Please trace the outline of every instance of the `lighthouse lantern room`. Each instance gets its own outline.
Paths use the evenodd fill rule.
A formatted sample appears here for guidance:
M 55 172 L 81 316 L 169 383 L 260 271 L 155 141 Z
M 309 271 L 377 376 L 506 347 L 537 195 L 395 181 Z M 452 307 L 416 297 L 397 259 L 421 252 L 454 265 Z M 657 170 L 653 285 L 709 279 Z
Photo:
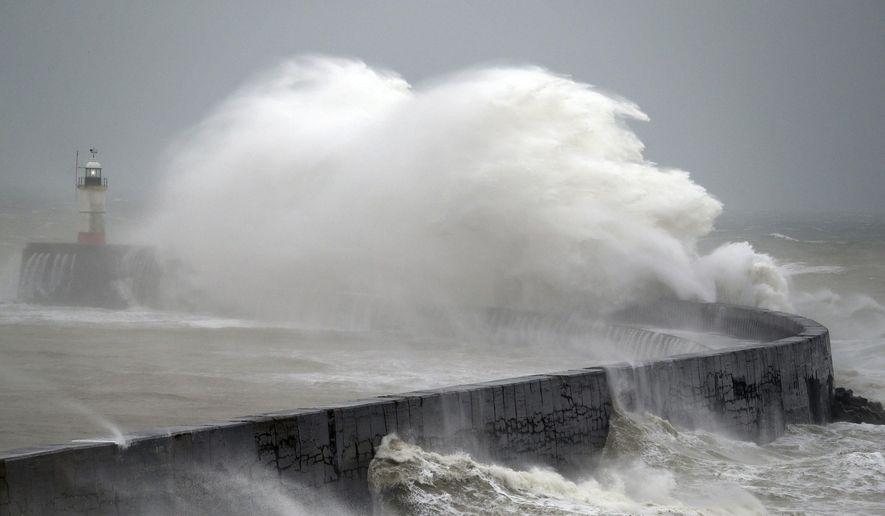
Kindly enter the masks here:
M 105 224 L 104 220 L 105 206 L 105 197 L 107 190 L 107 178 L 102 177 L 102 167 L 95 157 L 97 152 L 94 148 L 89 150 L 92 155 L 91 160 L 86 163 L 84 167 L 78 167 L 77 182 L 77 193 L 80 218 L 78 232 L 78 243 L 82 244 L 101 245 L 105 244 Z M 79 170 L 83 170 L 83 176 L 79 175 Z

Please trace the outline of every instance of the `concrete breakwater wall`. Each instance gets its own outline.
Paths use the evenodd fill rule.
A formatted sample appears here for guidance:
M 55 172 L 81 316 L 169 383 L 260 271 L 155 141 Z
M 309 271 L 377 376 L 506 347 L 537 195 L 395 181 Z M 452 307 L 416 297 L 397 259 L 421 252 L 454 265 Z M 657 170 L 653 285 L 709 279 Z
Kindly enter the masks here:
M 125 308 L 133 303 L 147 303 L 156 297 L 156 287 L 159 276 L 159 266 L 152 250 L 148 247 L 117 245 L 88 245 L 72 243 L 30 243 L 23 249 L 19 278 L 18 299 L 23 302 L 62 305 L 74 305 L 116 309 Z
M 740 437 L 765 442 L 781 434 L 788 423 L 827 422 L 832 394 L 832 365 L 827 330 L 813 321 L 792 315 L 724 305 L 676 302 L 634 309 L 621 314 L 625 320 L 656 326 L 694 328 L 765 341 L 739 348 L 675 356 L 640 363 L 587 368 L 389 396 L 325 406 L 252 416 L 220 423 L 174 428 L 132 436 L 125 448 L 112 443 L 77 443 L 0 453 L 0 514 L 76 513 L 80 514 L 181 513 L 194 506 L 207 512 L 220 503 L 219 486 L 250 485 L 237 499 L 240 511 L 262 508 L 262 486 L 272 485 L 305 500 L 336 495 L 362 507 L 370 501 L 365 474 L 382 437 L 392 432 L 426 447 L 442 451 L 464 449 L 480 459 L 517 465 L 548 464 L 566 473 L 589 465 L 605 443 L 615 403 L 645 408 L 682 425 L 714 424 Z
M 828 330 L 812 320 L 795 315 L 738 306 L 684 302 L 670 302 L 625 310 L 619 317 L 636 323 L 717 333 L 760 342 L 714 352 L 677 355 L 651 361 L 609 366 L 609 380 L 621 406 L 651 412 L 681 426 L 723 431 L 735 437 L 767 443 L 782 435 L 787 424 L 810 423 L 821 424 L 830 421 L 833 396 L 833 369 Z

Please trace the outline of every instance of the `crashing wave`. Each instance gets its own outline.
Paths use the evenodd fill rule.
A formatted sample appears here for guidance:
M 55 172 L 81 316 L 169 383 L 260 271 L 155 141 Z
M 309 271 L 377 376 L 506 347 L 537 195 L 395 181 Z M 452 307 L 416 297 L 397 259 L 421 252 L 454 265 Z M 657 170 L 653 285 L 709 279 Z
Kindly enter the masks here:
M 294 59 L 248 84 L 182 138 L 170 157 L 170 176 L 164 202 L 146 238 L 161 243 L 193 267 L 192 288 L 201 304 L 251 314 L 292 316 L 365 310 L 362 305 L 386 305 L 391 312 L 407 312 L 419 304 L 441 306 L 503 306 L 547 311 L 580 305 L 604 311 L 653 296 L 741 302 L 772 308 L 789 308 L 787 283 L 770 257 L 755 252 L 748 244 L 728 244 L 704 257 L 696 249 L 697 240 L 709 233 L 722 205 L 683 171 L 656 165 L 643 156 L 644 146 L 625 122 L 648 119 L 634 103 L 599 92 L 590 86 L 536 67 L 474 69 L 413 87 L 393 72 L 372 68 L 359 61 L 318 57 Z

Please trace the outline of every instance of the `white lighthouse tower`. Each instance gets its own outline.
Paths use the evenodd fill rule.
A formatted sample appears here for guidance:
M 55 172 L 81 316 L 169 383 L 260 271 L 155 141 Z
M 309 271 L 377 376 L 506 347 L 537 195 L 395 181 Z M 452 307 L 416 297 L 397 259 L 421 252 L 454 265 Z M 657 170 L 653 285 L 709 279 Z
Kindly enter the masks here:
M 105 244 L 105 197 L 107 190 L 107 178 L 102 177 L 102 166 L 95 158 L 97 151 L 93 148 L 89 150 L 93 158 L 82 168 L 84 172 L 83 176 L 77 175 L 77 193 L 80 216 L 78 231 L 78 243 L 82 244 L 99 245 Z

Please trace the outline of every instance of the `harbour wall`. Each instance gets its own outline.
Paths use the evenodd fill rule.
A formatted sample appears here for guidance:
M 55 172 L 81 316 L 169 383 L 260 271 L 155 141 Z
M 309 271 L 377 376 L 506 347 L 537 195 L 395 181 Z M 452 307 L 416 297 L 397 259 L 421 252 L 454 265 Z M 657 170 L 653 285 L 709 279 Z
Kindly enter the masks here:
M 140 246 L 112 245 L 91 245 L 72 243 L 28 243 L 22 253 L 17 298 L 22 302 L 58 305 L 72 305 L 116 309 L 125 308 L 133 304 L 150 304 L 156 297 L 156 286 L 160 276 L 158 263 L 151 248 Z
M 737 348 L 673 356 L 631 364 L 615 364 L 395 395 L 318 407 L 251 416 L 223 422 L 167 429 L 130 436 L 126 447 L 111 443 L 76 443 L 0 453 L 0 514 L 81 514 L 180 513 L 197 506 L 208 513 L 221 502 L 214 486 L 233 479 L 255 488 L 237 497 L 238 511 L 260 511 L 264 496 L 258 486 L 271 485 L 308 503 L 335 498 L 364 509 L 371 501 L 366 479 L 369 464 L 382 437 L 395 431 L 404 439 L 438 451 L 465 450 L 478 459 L 514 465 L 544 464 L 567 473 L 591 466 L 604 445 L 615 406 L 648 410 L 681 425 L 712 427 L 741 438 L 767 442 L 782 434 L 787 424 L 828 422 L 832 395 L 832 363 L 827 329 L 814 322 L 794 315 L 719 304 L 671 302 L 624 311 L 621 319 L 651 326 L 687 328 L 715 332 L 760 341 Z

